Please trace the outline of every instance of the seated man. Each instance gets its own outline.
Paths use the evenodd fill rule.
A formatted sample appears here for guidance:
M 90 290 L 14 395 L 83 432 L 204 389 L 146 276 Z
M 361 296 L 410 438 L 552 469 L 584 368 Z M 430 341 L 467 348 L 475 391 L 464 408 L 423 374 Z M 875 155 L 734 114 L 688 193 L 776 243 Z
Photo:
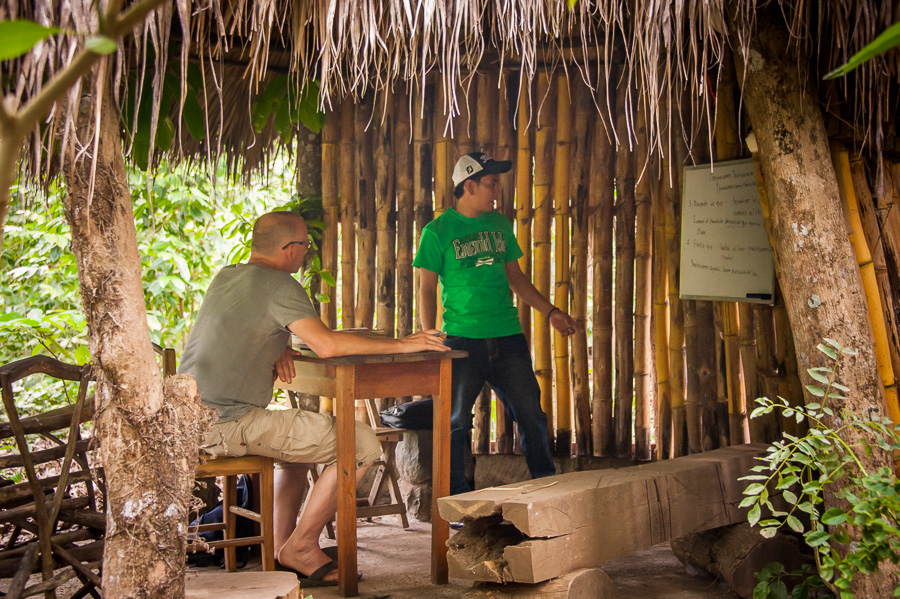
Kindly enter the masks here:
M 294 530 L 280 546 L 277 538 L 275 556 L 280 565 L 296 571 L 304 580 L 304 586 L 337 585 L 336 565 L 320 548 L 317 541 L 323 528 L 334 516 L 336 508 L 336 425 L 332 415 L 294 409 L 281 411 L 267 410 L 276 376 L 289 383 L 295 374 L 293 362 L 294 351 L 289 348 L 290 332 L 302 338 L 315 353 L 323 357 L 352 354 L 401 353 L 448 349 L 434 330 L 420 332 L 401 339 L 361 337 L 329 330 L 321 321 L 302 285 L 291 275 L 300 269 L 309 243 L 306 222 L 300 216 L 286 211 L 262 215 L 254 225 L 249 263 L 224 267 L 212 282 L 190 333 L 179 372 L 194 375 L 203 404 L 218 409 L 218 421 L 202 445 L 216 455 L 242 456 L 248 453 L 272 457 L 287 463 L 329 463 L 310 495 L 303 517 L 296 523 L 297 508 L 306 480 L 292 480 L 293 469 L 276 471 L 275 530 Z M 373 429 L 357 421 L 356 432 L 356 458 L 360 474 L 382 454 Z

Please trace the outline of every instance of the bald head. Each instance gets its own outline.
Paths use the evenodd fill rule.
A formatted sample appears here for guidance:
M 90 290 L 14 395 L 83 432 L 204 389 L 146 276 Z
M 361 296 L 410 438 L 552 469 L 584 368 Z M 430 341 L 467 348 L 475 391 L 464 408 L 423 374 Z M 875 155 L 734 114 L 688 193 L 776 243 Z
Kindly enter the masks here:
M 281 211 L 268 213 L 259 217 L 254 225 L 252 233 L 251 252 L 267 256 L 274 256 L 287 243 L 294 241 L 306 239 L 306 223 L 300 216 L 293 212 Z M 301 227 L 304 234 L 302 239 L 298 235 Z

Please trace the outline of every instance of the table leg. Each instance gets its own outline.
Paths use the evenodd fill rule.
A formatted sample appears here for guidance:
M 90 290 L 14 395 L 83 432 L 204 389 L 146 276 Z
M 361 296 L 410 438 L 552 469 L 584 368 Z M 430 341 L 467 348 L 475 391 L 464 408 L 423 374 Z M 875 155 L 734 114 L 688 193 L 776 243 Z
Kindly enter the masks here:
M 355 414 L 355 369 L 353 365 L 339 365 L 336 370 L 336 386 L 335 411 L 337 431 L 337 527 L 339 592 L 344 596 L 358 596 L 357 560 L 356 499 Z
M 439 387 L 439 393 L 433 396 L 434 403 L 433 420 L 433 482 L 431 563 L 432 583 L 445 585 L 448 581 L 447 542 L 449 536 L 449 523 L 440 517 L 438 507 L 438 499 L 449 495 L 450 485 L 449 479 L 450 469 L 450 431 L 451 401 L 451 368 L 452 360 L 446 359 L 441 361 Z

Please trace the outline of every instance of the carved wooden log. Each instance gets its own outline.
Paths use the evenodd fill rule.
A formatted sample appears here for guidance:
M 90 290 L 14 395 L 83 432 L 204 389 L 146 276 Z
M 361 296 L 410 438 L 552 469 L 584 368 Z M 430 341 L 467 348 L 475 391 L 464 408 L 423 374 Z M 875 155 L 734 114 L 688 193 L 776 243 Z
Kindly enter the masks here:
M 464 599 L 612 599 L 620 595 L 614 584 L 606 573 L 597 568 L 577 569 L 559 578 L 535 585 L 514 583 L 502 585 L 494 583 L 480 583 L 471 591 L 463 595 Z
M 746 510 L 738 508 L 745 484 L 737 479 L 746 474 L 766 450 L 765 444 L 725 448 L 679 459 L 621 469 L 577 472 L 442 498 L 439 502 L 440 516 L 447 520 L 464 522 L 464 528 L 451 539 L 448 557 L 451 577 L 490 582 L 542 582 L 579 568 L 595 566 L 609 560 L 686 534 L 745 521 Z

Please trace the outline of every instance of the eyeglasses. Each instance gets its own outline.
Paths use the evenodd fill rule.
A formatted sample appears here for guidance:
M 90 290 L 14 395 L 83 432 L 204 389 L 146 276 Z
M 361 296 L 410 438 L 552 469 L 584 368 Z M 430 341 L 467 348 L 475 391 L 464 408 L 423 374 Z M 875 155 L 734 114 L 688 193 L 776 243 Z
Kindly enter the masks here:
M 284 245 L 281 249 L 284 250 L 288 248 L 290 246 L 294 244 L 303 245 L 308 245 L 308 240 L 306 241 L 292 241 Z

